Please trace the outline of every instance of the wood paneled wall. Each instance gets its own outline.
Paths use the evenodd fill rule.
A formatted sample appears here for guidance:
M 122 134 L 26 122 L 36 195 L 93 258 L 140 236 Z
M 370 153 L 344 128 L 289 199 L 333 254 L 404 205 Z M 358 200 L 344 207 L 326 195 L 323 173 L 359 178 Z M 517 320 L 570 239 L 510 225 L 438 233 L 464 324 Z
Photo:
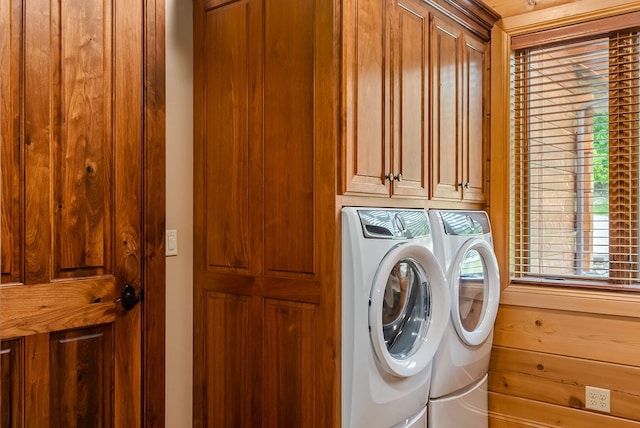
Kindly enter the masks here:
M 640 426 L 640 318 L 563 310 L 502 305 L 496 321 L 489 379 L 490 399 L 490 408 L 497 420 L 520 418 L 530 422 L 545 423 L 555 426 Z M 585 385 L 611 389 L 611 416 L 585 410 Z
M 489 377 L 490 427 L 640 427 L 640 295 L 632 293 L 614 293 L 526 286 L 509 283 L 509 176 L 507 167 L 491 169 L 491 195 L 488 206 L 494 228 L 495 247 L 503 278 L 503 292 L 499 314 L 495 324 L 494 341 Z M 510 36 L 620 13 L 637 11 L 640 7 L 637 2 L 618 0 L 611 2 L 584 0 L 539 11 L 534 9 L 529 13 L 502 20 L 492 33 L 492 137 L 491 160 L 494 165 L 509 165 L 509 74 Z M 607 414 L 585 409 L 585 385 L 609 389 L 611 393 L 611 412 Z

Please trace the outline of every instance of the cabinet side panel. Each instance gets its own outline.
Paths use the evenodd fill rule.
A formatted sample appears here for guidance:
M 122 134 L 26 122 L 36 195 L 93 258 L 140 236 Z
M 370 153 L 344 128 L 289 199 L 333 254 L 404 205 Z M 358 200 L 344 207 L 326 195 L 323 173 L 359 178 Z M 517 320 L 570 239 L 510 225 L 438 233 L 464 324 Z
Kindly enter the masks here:
M 205 230 L 197 233 L 205 233 L 207 270 L 246 270 L 249 266 L 249 247 L 248 166 L 249 136 L 248 111 L 249 107 L 248 44 L 248 3 L 240 2 L 206 12 L 204 35 L 205 70 L 204 74 L 205 106 L 205 126 L 204 157 L 195 161 L 203 163 L 203 178 L 205 201 Z
M 314 55 L 314 8 L 312 4 L 295 0 L 267 0 L 265 4 L 264 107 L 264 195 L 265 272 L 314 274 Z

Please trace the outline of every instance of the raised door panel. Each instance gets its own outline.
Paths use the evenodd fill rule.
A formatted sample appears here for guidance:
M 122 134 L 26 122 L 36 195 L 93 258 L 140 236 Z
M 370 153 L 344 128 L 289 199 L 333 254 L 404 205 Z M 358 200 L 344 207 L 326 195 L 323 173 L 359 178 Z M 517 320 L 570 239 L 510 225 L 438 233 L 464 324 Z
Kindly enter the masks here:
M 0 353 L 0 391 L 1 395 L 0 410 L 0 426 L 4 428 L 17 428 L 23 426 L 22 416 L 23 400 L 23 389 L 22 380 L 24 376 L 23 352 L 23 345 L 24 341 L 18 340 L 5 340 L 1 342 Z
M 397 2 L 393 10 L 391 34 L 393 98 L 393 134 L 392 138 L 393 156 L 393 164 L 392 173 L 401 175 L 392 183 L 392 196 L 428 198 L 429 160 L 429 144 L 430 140 L 429 129 L 429 14 L 424 6 L 408 1 Z
M 251 44 L 249 37 L 249 19 L 250 5 L 245 0 L 220 7 L 207 10 L 204 15 L 203 56 L 200 85 L 203 90 L 204 104 L 203 109 L 206 119 L 198 118 L 203 133 L 196 157 L 196 193 L 202 194 L 202 209 L 196 211 L 196 229 L 203 233 L 196 233 L 196 239 L 206 251 L 202 254 L 208 271 L 248 271 L 250 267 L 250 211 L 256 207 L 250 207 L 249 191 L 250 149 L 251 128 L 250 121 L 250 74 L 249 59 Z
M 488 119 L 489 98 L 488 53 L 486 44 L 469 36 L 465 36 L 463 86 L 464 96 L 463 103 L 464 113 L 463 117 L 464 133 L 463 142 L 464 146 L 463 153 L 463 183 L 462 196 L 465 201 L 474 202 L 485 202 L 485 184 L 487 173 L 487 145 L 489 140 Z
M 69 427 L 112 427 L 113 411 L 113 399 L 110 388 L 113 383 L 113 359 L 110 351 L 113 347 L 113 333 L 112 326 L 107 325 L 91 328 L 54 333 L 49 336 L 50 403 L 51 409 L 50 426 Z M 46 377 L 46 374 L 30 372 L 30 376 Z M 45 367 L 32 367 L 32 370 L 41 370 Z
M 22 20 L 22 2 L 11 0 L 0 0 L 0 68 L 3 74 L 0 80 L 0 126 L 1 154 L 2 188 L 0 206 L 2 214 L 1 233 L 1 283 L 21 282 L 22 272 L 22 244 L 20 239 L 23 215 L 20 173 L 22 166 L 20 139 L 20 84 L 22 80 L 21 71 Z
M 319 376 L 316 357 L 316 309 L 315 305 L 266 299 L 264 305 L 264 336 L 263 353 L 264 357 L 262 399 L 263 404 L 262 419 L 262 426 L 270 428 L 285 427 L 314 427 L 315 400 L 316 383 Z
M 265 0 L 264 5 L 264 147 L 264 269 L 266 274 L 311 276 L 315 273 L 314 256 L 315 170 L 314 107 L 315 9 L 313 1 L 286 0 Z
M 431 30 L 432 106 L 432 145 L 431 171 L 432 199 L 442 199 L 459 200 L 461 196 L 461 189 L 460 182 L 461 178 L 462 122 L 462 92 L 461 83 L 462 37 L 461 30 L 453 24 L 438 17 L 434 17 Z
M 342 153 L 343 163 L 341 192 L 348 194 L 363 194 L 385 196 L 389 195 L 389 183 L 385 177 L 390 171 L 391 166 L 389 162 L 390 151 L 388 120 L 389 116 L 388 97 L 388 62 L 384 60 L 387 55 L 387 30 L 385 23 L 387 0 L 347 0 L 343 6 L 343 68 L 344 90 L 343 107 L 345 116 Z
M 225 427 L 229 426 L 250 428 L 259 425 L 259 421 L 253 419 L 254 412 L 252 401 L 256 395 L 259 382 L 252 369 L 251 349 L 259 349 L 261 341 L 260 335 L 250 325 L 251 297 L 209 292 L 205 295 L 203 320 L 205 335 L 202 351 L 206 357 L 204 361 L 204 427 Z M 260 315 L 259 311 L 254 314 L 254 319 Z

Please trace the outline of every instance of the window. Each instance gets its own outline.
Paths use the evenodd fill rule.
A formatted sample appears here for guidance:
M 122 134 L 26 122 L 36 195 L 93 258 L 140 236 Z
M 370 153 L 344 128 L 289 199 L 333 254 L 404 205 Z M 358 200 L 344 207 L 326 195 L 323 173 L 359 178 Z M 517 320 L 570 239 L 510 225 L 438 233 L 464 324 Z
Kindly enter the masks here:
M 539 34 L 529 40 L 515 40 L 511 66 L 512 191 L 511 198 L 511 272 L 515 280 L 578 286 L 599 286 L 640 290 L 639 253 L 639 168 L 640 40 L 638 28 L 594 33 L 608 27 L 596 24 L 589 26 L 590 31 L 563 30 L 561 39 L 548 35 L 549 44 L 542 41 Z M 571 39 L 571 34 L 581 34 L 581 39 Z

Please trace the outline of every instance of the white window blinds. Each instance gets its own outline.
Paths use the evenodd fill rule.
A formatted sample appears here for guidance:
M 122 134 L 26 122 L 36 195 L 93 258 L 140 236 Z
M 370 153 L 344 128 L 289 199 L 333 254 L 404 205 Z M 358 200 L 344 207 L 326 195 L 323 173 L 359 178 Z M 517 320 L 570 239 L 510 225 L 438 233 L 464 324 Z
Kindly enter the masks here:
M 640 288 L 639 259 L 639 136 L 639 67 L 639 32 L 626 30 L 578 40 L 565 40 L 514 50 L 511 66 L 512 155 L 511 234 L 511 272 L 514 280 L 571 285 L 594 285 L 617 288 Z

